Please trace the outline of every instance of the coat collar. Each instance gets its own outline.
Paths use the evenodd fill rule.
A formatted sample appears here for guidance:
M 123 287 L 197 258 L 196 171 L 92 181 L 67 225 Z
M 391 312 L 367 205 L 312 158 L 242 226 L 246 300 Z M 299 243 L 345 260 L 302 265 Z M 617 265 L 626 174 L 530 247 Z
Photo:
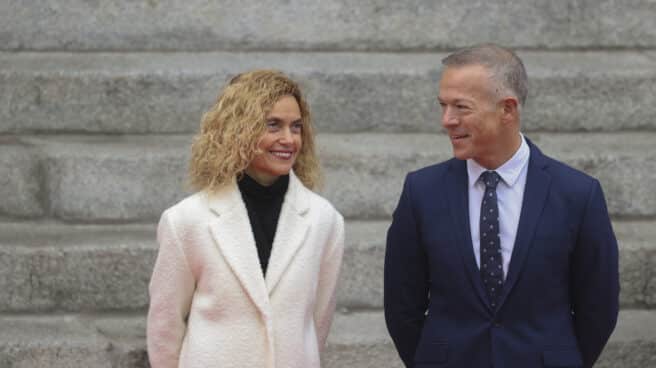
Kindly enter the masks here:
M 291 171 L 288 189 L 282 204 L 266 277 L 263 276 L 247 211 L 239 190 L 235 181 L 217 192 L 207 195 L 209 208 L 218 217 L 210 223 L 210 230 L 213 238 L 228 264 L 242 285 L 253 302 L 263 314 L 267 315 L 270 309 L 269 298 L 296 254 L 303 244 L 310 224 L 305 218 L 310 206 L 309 190 L 305 187 Z
M 476 293 L 483 304 L 488 306 L 487 300 L 480 276 L 480 272 L 476 264 L 470 230 L 470 222 L 468 214 L 468 183 L 466 162 L 461 160 L 452 159 L 449 165 L 448 180 L 447 179 L 445 191 L 451 195 L 448 196 L 449 206 L 449 211 L 452 215 L 453 225 L 457 238 L 455 242 L 458 246 L 462 261 L 465 267 L 467 275 Z
M 531 141 L 527 139 L 531 151 L 528 165 L 526 184 L 517 232 L 516 238 L 502 295 L 499 301 L 499 307 L 502 307 L 507 297 L 520 276 L 524 263 L 532 245 L 535 232 L 547 200 L 551 182 L 551 176 L 548 171 L 548 160 L 536 146 Z

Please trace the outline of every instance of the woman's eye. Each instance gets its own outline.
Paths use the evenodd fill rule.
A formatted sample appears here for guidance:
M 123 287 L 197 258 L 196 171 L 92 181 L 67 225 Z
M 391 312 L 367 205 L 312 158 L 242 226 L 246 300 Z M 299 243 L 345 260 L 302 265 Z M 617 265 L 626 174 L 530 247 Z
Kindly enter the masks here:
M 291 127 L 292 131 L 298 133 L 302 131 L 303 124 L 301 123 L 293 123 Z
M 266 123 L 268 130 L 274 130 L 278 128 L 278 122 L 274 121 L 267 121 Z

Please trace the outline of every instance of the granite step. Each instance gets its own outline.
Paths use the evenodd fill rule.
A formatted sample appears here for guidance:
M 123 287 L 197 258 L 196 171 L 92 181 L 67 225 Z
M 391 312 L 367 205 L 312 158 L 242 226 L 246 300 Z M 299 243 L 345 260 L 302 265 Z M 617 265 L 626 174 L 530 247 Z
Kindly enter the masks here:
M 628 3 L 610 0 L 590 1 L 569 0 L 554 2 L 535 0 L 509 3 L 502 0 L 439 1 L 421 0 L 410 3 L 387 0 L 371 1 L 328 0 L 309 3 L 299 0 L 280 2 L 269 0 L 222 0 L 216 1 L 192 0 L 153 0 L 133 2 L 91 2 L 83 0 L 50 0 L 34 3 L 7 1 L 0 3 L 0 45 L 3 50 L 165 50 L 252 49 L 275 50 L 285 49 L 352 50 L 415 50 L 452 48 L 470 44 L 502 40 L 510 46 L 553 49 L 568 48 L 643 48 L 656 46 L 656 27 L 652 26 L 656 11 L 652 0 L 633 0 Z
M 49 223 L 24 222 L 20 223 L 0 223 L 0 313 L 104 312 L 145 310 L 148 305 L 147 288 L 157 251 L 155 236 L 155 225 L 72 225 Z M 369 309 L 382 308 L 383 269 L 386 231 L 389 221 L 346 221 L 346 249 L 337 300 L 340 309 Z M 622 308 L 656 309 L 656 221 L 615 221 L 614 225 L 620 247 L 621 301 Z
M 0 177 L 5 178 L 0 190 L 0 197 L 9 199 L 0 203 L 0 216 L 31 218 L 55 218 L 73 222 L 155 222 L 163 210 L 190 193 L 184 186 L 191 136 L 45 136 L 0 137 Z M 325 172 L 326 184 L 322 192 L 348 219 L 388 219 L 397 203 L 405 175 L 409 171 L 452 157 L 450 142 L 445 136 L 433 134 L 323 134 L 318 136 L 318 150 Z M 634 218 L 653 218 L 656 214 L 656 193 L 647 183 L 656 182 L 656 133 L 574 133 L 570 134 L 532 133 L 527 135 L 546 153 L 599 178 L 604 188 L 610 213 L 615 216 Z
M 145 318 L 139 314 L 102 314 L 98 315 L 57 315 L 53 316 L 37 315 L 0 315 L 0 366 L 16 368 L 106 368 L 139 368 L 148 367 L 145 345 Z M 328 368 L 352 367 L 357 368 L 400 368 L 402 365 L 387 333 L 382 312 L 378 311 L 337 313 L 322 359 L 322 366 Z M 656 363 L 656 311 L 626 310 L 621 312 L 617 327 L 600 359 L 594 367 L 605 368 L 615 367 L 632 368 L 653 367 Z
M 214 102 L 219 91 L 232 75 L 255 68 L 275 68 L 286 72 L 303 83 L 319 132 L 438 132 L 440 128 L 440 113 L 437 101 L 440 60 L 445 53 L 278 52 L 162 52 L 124 53 L 0 52 L 0 133 L 47 132 L 133 134 L 162 133 L 191 133 L 197 131 L 202 115 Z M 656 51 L 587 51 L 565 52 L 523 51 L 519 54 L 525 60 L 530 80 L 529 97 L 524 112 L 523 126 L 526 131 L 597 131 L 656 130 L 653 102 L 656 98 Z

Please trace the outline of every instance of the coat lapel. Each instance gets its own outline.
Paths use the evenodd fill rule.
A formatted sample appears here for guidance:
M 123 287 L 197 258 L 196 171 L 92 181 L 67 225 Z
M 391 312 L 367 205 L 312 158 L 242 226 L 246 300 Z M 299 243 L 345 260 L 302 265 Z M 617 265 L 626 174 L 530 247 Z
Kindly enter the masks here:
M 247 212 L 237 185 L 233 181 L 232 185 L 217 193 L 208 196 L 210 209 L 219 217 L 210 223 L 210 231 L 215 242 L 232 270 L 255 305 L 256 305 L 265 316 L 269 309 L 269 301 L 262 274 L 256 247 Z
M 504 290 L 498 307 L 501 307 L 518 279 L 525 261 L 530 249 L 535 231 L 547 199 L 551 181 L 551 177 L 545 169 L 547 166 L 547 162 L 541 152 L 527 139 L 529 145 L 531 150 L 527 173 L 527 177 L 522 206 L 515 243 L 512 254 L 507 277 L 504 286 Z
M 309 223 L 305 216 L 309 209 L 309 193 L 292 171 L 290 173 L 289 187 L 282 206 L 275 235 L 271 254 L 269 264 L 266 275 L 266 285 L 270 296 L 271 295 L 288 267 L 304 243 L 309 227 Z
M 453 216 L 455 233 L 457 237 L 456 243 L 459 250 L 469 278 L 472 285 L 484 305 L 488 306 L 487 298 L 485 294 L 480 276 L 480 272 L 478 268 L 473 250 L 469 220 L 468 201 L 468 182 L 466 166 L 466 162 L 453 159 L 450 164 L 450 170 L 447 182 L 446 193 L 450 193 L 449 200 L 450 212 Z

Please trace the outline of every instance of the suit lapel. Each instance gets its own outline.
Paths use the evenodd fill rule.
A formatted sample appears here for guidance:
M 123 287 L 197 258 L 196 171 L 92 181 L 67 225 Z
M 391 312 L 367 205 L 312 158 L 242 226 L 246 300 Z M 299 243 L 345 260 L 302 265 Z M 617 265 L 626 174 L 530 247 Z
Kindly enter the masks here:
M 266 284 L 268 289 L 269 295 L 271 295 L 288 267 L 304 243 L 309 227 L 309 223 L 305 216 L 309 208 L 309 200 L 307 190 L 298 179 L 292 171 L 290 174 L 289 187 L 282 206 L 275 235 L 271 254 L 269 264 L 266 275 Z
M 447 182 L 446 193 L 453 193 L 449 197 L 450 212 L 453 216 L 455 233 L 457 237 L 456 243 L 459 250 L 469 278 L 472 285 L 484 305 L 488 306 L 487 298 L 484 291 L 473 249 L 469 219 L 468 200 L 468 182 L 466 166 L 466 162 L 453 159 L 450 164 L 450 170 Z
M 527 173 L 527 177 L 522 206 L 516 237 L 502 296 L 499 305 L 501 307 L 518 279 L 525 261 L 530 249 L 535 231 L 547 199 L 551 180 L 551 176 L 544 170 L 548 164 L 541 152 L 527 139 L 529 145 L 531 150 Z
M 269 301 L 262 274 L 256 247 L 247 212 L 236 184 L 233 182 L 231 186 L 215 194 L 208 196 L 210 208 L 219 217 L 210 223 L 210 232 L 219 249 L 234 273 L 253 302 L 265 316 L 269 308 Z

